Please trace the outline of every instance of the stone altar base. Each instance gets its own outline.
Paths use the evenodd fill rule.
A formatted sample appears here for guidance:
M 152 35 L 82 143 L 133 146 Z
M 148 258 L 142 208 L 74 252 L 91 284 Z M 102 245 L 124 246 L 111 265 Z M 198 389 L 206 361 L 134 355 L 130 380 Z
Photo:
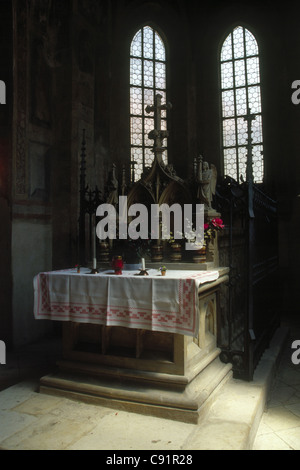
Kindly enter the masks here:
M 40 378 L 40 391 L 74 398 L 108 407 L 193 423 L 197 423 L 206 413 L 221 388 L 231 377 L 232 365 L 222 363 L 219 357 L 221 352 L 217 345 L 217 331 L 220 285 L 228 279 L 228 269 L 219 268 L 219 278 L 212 282 L 206 283 L 199 287 L 199 329 L 195 337 L 166 332 L 71 322 L 63 322 L 63 359 L 58 364 L 58 373 Z
M 132 412 L 196 424 L 205 416 L 214 400 L 223 386 L 232 377 L 231 364 L 223 364 L 219 359 L 219 351 L 215 350 L 212 354 L 207 357 L 202 365 L 203 369 L 193 378 L 186 376 L 180 376 L 161 373 L 147 372 L 125 369 L 120 370 L 107 366 L 101 366 L 77 362 L 62 361 L 58 363 L 59 371 L 55 374 L 40 378 L 40 392 L 76 399 L 84 402 Z

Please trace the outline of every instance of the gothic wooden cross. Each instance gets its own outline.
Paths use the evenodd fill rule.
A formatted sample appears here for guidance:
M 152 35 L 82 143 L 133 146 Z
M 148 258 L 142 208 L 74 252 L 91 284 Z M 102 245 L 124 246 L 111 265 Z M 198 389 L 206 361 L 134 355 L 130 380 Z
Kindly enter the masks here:
M 133 160 L 130 162 L 131 172 L 131 182 L 134 183 L 135 174 L 135 170 L 134 168 L 137 163 L 135 160 Z
M 253 163 L 252 156 L 253 158 L 252 149 L 252 121 L 256 119 L 256 117 L 253 113 L 252 115 L 251 112 L 250 108 L 248 108 L 247 113 L 244 117 L 244 120 L 247 121 L 248 141 L 247 150 L 248 148 L 247 158 L 246 179 L 248 181 L 253 181 L 252 165 Z
M 247 150 L 248 148 L 247 157 L 246 176 L 246 180 L 248 184 L 248 206 L 249 220 L 252 221 L 254 217 L 254 209 L 253 186 L 253 171 L 252 165 L 253 165 L 252 142 L 252 122 L 256 117 L 250 112 L 250 108 L 248 108 L 248 113 L 244 116 L 244 120 L 247 121 L 248 131 L 248 141 Z M 251 241 L 253 236 L 252 232 L 253 228 L 250 221 L 249 226 L 249 238 Z
M 161 103 L 162 96 L 160 94 L 156 94 L 154 101 L 154 105 L 152 106 L 148 105 L 145 109 L 147 113 L 154 112 L 154 128 L 148 135 L 149 138 L 154 140 L 153 150 L 157 158 L 159 159 L 163 158 L 161 156 L 163 149 L 163 139 L 168 136 L 168 132 L 161 129 L 161 112 L 164 110 L 168 110 L 172 107 L 170 103 L 167 103 L 163 105 Z
M 249 137 L 249 130 L 250 132 L 250 139 L 251 137 L 251 131 L 252 133 L 251 126 L 251 122 L 256 119 L 256 116 L 253 114 L 251 114 L 251 109 L 249 108 L 247 109 L 247 113 L 244 117 L 244 120 L 247 121 L 248 125 L 248 139 Z

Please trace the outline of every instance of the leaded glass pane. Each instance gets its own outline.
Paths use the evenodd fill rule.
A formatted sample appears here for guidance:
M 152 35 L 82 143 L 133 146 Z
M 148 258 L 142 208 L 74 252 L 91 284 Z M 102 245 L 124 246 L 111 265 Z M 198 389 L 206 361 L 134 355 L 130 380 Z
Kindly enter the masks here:
M 131 114 L 136 114 L 141 115 L 142 113 L 142 90 L 143 89 L 139 88 L 132 87 L 130 90 L 130 110 Z
M 150 167 L 153 161 L 153 153 L 151 148 L 145 148 L 145 167 Z
M 145 60 L 144 63 L 144 86 L 153 88 L 153 62 L 148 60 Z
M 166 75 L 165 64 L 160 62 L 156 62 L 155 65 L 155 84 L 156 88 L 161 89 L 165 89 L 166 87 Z
M 154 99 L 154 94 L 153 89 L 150 89 L 144 88 L 143 92 L 144 98 L 144 105 L 143 114 L 146 106 L 151 105 L 149 106 L 153 105 Z
M 235 90 L 236 108 L 236 113 L 238 116 L 247 114 L 247 97 L 246 88 L 238 88 Z
M 238 160 L 239 164 L 238 173 L 238 182 L 242 176 L 244 180 L 246 180 L 246 176 L 247 156 L 247 148 L 245 147 L 239 147 L 238 150 Z
M 131 162 L 134 167 L 134 177 L 133 181 L 137 181 L 141 176 L 143 169 L 143 149 L 140 147 L 131 147 Z
M 155 34 L 155 58 L 156 60 L 165 61 L 165 48 L 162 40 L 158 34 L 156 32 Z
M 131 56 L 141 57 L 142 55 L 142 43 L 141 38 L 142 34 L 141 30 L 137 32 L 131 44 L 131 48 L 130 52 Z
M 235 66 L 234 64 L 235 72 L 235 86 L 237 87 L 244 86 L 246 81 L 245 72 L 245 62 L 242 58 L 242 60 L 235 61 Z
M 223 131 L 224 143 L 226 147 L 233 146 L 237 145 L 236 144 L 236 123 L 234 119 L 228 119 L 223 121 Z
M 221 53 L 221 61 L 231 60 L 232 58 L 232 38 L 231 33 L 226 39 L 224 42 Z
M 228 175 L 237 174 L 236 155 L 236 150 L 235 148 L 231 148 L 229 149 L 224 149 L 224 169 L 225 175 Z
M 260 82 L 259 71 L 259 61 L 258 57 L 252 57 L 247 59 L 247 79 L 248 85 L 257 84 Z
M 162 119 L 161 122 L 161 129 L 163 130 L 167 130 L 167 123 L 166 119 Z M 165 138 L 164 143 L 166 140 Z
M 237 27 L 233 32 L 233 36 L 234 54 L 234 58 L 237 59 L 243 57 L 244 57 L 244 47 L 243 32 L 243 28 L 241 27 Z
M 234 116 L 235 111 L 234 104 L 234 90 L 227 90 L 222 92 L 222 102 L 223 116 L 226 117 L 230 117 Z
M 222 64 L 221 65 L 221 72 L 222 88 L 225 89 L 232 88 L 233 86 L 233 66 L 232 62 L 226 62 Z
M 261 179 L 262 181 L 264 168 L 263 167 L 263 146 L 261 145 L 255 145 L 253 148 L 253 169 L 254 179 L 260 181 Z
M 244 118 L 237 118 L 237 131 L 238 145 L 246 145 L 247 143 L 248 134 L 247 133 L 247 121 L 244 120 Z
M 132 117 L 131 120 L 131 144 L 137 146 L 138 146 L 142 145 L 143 141 L 143 125 L 142 118 Z
M 246 48 L 246 55 L 249 56 L 254 55 L 258 55 L 258 46 L 255 38 L 251 32 L 246 29 L 245 30 Z
M 152 118 L 145 118 L 144 121 L 144 141 L 146 146 L 150 146 L 150 148 L 153 144 L 153 140 L 149 139 L 148 134 L 154 127 L 154 119 Z
M 140 59 L 132 58 L 130 64 L 130 81 L 131 85 L 136 86 L 141 86 L 142 84 L 142 62 Z
M 166 103 L 167 102 L 166 91 L 167 90 L 159 90 L 159 94 L 161 95 L 161 101 L 162 103 Z
M 260 86 L 256 86 L 252 87 L 248 87 L 248 96 L 249 108 L 251 109 L 251 113 L 253 114 L 260 113 L 261 111 L 261 99 Z
M 144 39 L 143 43 L 144 53 L 144 58 L 153 59 L 153 29 L 149 27 L 144 27 Z
M 262 140 L 262 120 L 260 115 L 257 115 L 255 120 L 253 121 L 252 122 L 252 142 L 255 144 L 257 144 L 261 142 Z

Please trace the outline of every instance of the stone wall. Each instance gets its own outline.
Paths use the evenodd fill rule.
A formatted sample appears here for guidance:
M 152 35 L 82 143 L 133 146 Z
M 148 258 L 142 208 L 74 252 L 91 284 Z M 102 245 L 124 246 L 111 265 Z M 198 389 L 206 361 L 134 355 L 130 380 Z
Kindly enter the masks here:
M 166 42 L 169 65 L 169 99 L 173 105 L 169 123 L 169 157 L 179 176 L 185 178 L 192 172 L 194 157 L 202 153 L 207 161 L 216 165 L 220 176 L 222 172 L 220 145 L 220 119 L 218 51 L 232 25 L 244 24 L 256 34 L 261 53 L 262 67 L 264 125 L 266 186 L 279 203 L 280 225 L 280 264 L 285 271 L 292 268 L 291 281 L 285 287 L 290 309 L 294 306 L 296 287 L 299 283 L 299 212 L 299 142 L 300 108 L 291 103 L 291 85 L 300 75 L 298 20 L 296 3 L 268 6 L 261 2 L 208 2 L 205 6 L 194 0 L 185 1 L 85 0 L 16 0 L 0 2 L 0 30 L 0 79 L 7 82 L 7 105 L 0 105 L 0 194 L 1 236 L 3 241 L 0 294 L 5 313 L 0 319 L 0 328 L 7 341 L 12 340 L 13 326 L 24 314 L 28 320 L 23 336 L 28 342 L 31 336 L 32 290 L 29 284 L 23 285 L 23 278 L 32 279 L 34 269 L 58 269 L 77 263 L 77 231 L 79 188 L 79 169 L 82 129 L 86 128 L 87 166 L 87 183 L 93 188 L 96 184 L 102 191 L 112 164 L 116 163 L 119 173 L 125 163 L 129 177 L 129 94 L 129 47 L 135 32 L 148 21 L 161 31 Z M 47 243 L 35 243 L 36 261 L 31 268 L 32 242 L 44 239 Z M 24 296 L 28 299 L 25 312 L 20 310 Z M 17 343 L 24 340 L 16 333 Z

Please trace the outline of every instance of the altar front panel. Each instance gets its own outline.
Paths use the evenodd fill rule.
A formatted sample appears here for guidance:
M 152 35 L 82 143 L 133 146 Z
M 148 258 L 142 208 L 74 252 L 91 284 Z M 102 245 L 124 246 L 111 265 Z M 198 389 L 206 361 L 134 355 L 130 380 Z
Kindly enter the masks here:
M 199 325 L 199 304 L 198 291 L 200 284 L 216 280 L 219 275 L 218 271 L 168 271 L 167 276 L 163 277 L 155 270 L 149 270 L 148 276 L 139 276 L 133 271 L 124 271 L 122 276 L 114 275 L 112 271 L 90 274 L 88 269 L 82 269 L 80 273 L 73 269 L 54 272 L 39 273 L 34 280 L 34 314 L 36 319 L 44 319 L 60 321 L 70 321 L 78 323 L 87 323 L 181 334 L 194 337 L 198 335 Z

